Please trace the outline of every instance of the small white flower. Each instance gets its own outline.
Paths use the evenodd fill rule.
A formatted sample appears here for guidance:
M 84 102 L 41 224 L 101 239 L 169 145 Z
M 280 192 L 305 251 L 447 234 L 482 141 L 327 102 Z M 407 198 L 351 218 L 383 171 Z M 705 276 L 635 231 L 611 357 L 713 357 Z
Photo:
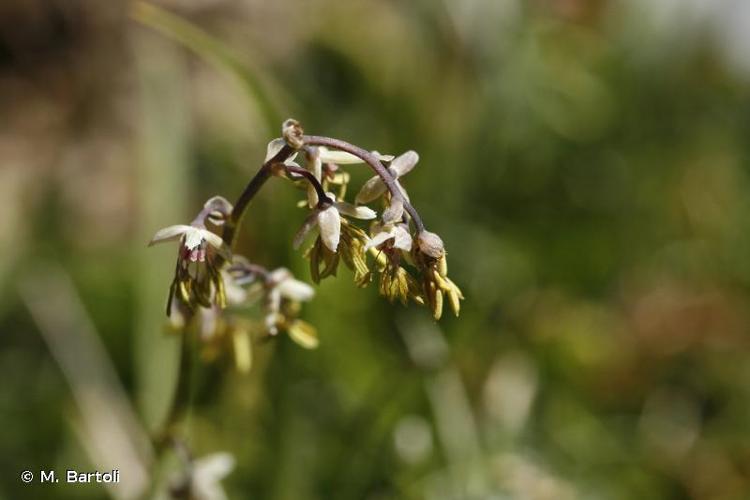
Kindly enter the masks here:
M 372 230 L 373 236 L 365 246 L 365 252 L 371 248 L 380 246 L 392 240 L 392 247 L 398 249 L 408 252 L 412 249 L 412 237 L 408 230 L 404 224 L 384 224 L 374 223 Z
M 220 482 L 223 479 L 234 469 L 235 461 L 232 455 L 228 453 L 222 452 L 205 456 L 194 461 L 192 465 L 190 487 L 191 498 L 199 500 L 226 500 L 227 496 Z
M 339 212 L 333 204 L 331 206 L 317 212 L 316 219 L 320 232 L 321 238 L 323 242 L 331 251 L 336 252 L 340 239 L 340 228 L 341 222 Z
M 315 293 L 313 288 L 308 284 L 299 280 L 295 279 L 289 270 L 285 268 L 280 268 L 271 272 L 268 277 L 268 282 L 278 289 L 282 297 L 295 301 L 302 302 L 311 300 Z
M 198 304 L 208 307 L 212 303 L 224 308 L 226 304 L 223 288 L 223 279 L 219 273 L 217 254 L 227 260 L 231 259 L 230 251 L 221 237 L 205 228 L 202 223 L 196 222 L 190 225 L 174 225 L 159 230 L 149 242 L 149 246 L 169 241 L 180 240 L 180 244 L 174 278 L 170 290 L 167 312 L 168 317 L 176 309 L 183 319 L 175 318 L 175 325 L 184 324 L 187 315 L 179 308 L 174 307 L 176 298 L 178 303 L 182 303 L 191 311 Z M 208 206 L 209 211 L 214 206 Z M 205 210 L 199 216 L 205 215 Z
M 149 243 L 149 246 L 165 242 L 182 239 L 182 245 L 181 258 L 186 261 L 195 262 L 205 262 L 206 258 L 206 245 L 210 245 L 220 252 L 224 251 L 222 238 L 214 233 L 204 228 L 188 225 L 174 225 L 162 229 L 157 232 Z
M 267 290 L 265 304 L 265 309 L 266 313 L 264 321 L 267 330 L 270 335 L 276 335 L 278 331 L 277 323 L 284 317 L 280 314 L 281 309 L 282 299 L 298 302 L 303 302 L 311 300 L 314 295 L 314 289 L 306 283 L 295 279 L 289 270 L 285 268 L 280 268 L 271 272 L 266 279 Z
M 336 252 L 339 244 L 341 228 L 341 214 L 363 220 L 370 220 L 375 218 L 376 214 L 372 209 L 362 206 L 356 206 L 349 203 L 337 201 L 324 208 L 316 208 L 305 221 L 300 229 L 295 236 L 293 244 L 294 248 L 298 248 L 309 232 L 316 226 L 319 228 L 321 238 L 326 247 L 333 252 Z M 335 199 L 335 195 L 327 192 L 328 198 Z
M 412 170 L 419 160 L 419 155 L 414 151 L 408 151 L 393 159 L 388 169 L 389 173 L 392 175 L 399 189 L 405 198 L 408 200 L 408 196 L 403 188 L 398 181 L 398 179 Z M 370 203 L 385 193 L 387 189 L 387 187 L 381 178 L 376 175 L 368 180 L 363 186 L 357 195 L 355 201 L 358 204 Z

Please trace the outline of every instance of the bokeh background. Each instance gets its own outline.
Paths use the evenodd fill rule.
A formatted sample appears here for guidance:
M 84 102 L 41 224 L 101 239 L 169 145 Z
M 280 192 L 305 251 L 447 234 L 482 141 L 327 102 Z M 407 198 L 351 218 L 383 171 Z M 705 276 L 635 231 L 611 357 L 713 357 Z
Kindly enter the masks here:
M 170 0 L 157 4 L 50 0 L 3 0 L 0 11 L 0 498 L 134 498 L 152 472 L 139 466 L 135 444 L 163 420 L 177 369 L 177 339 L 165 333 L 163 311 L 176 249 L 145 246 L 157 228 L 191 220 L 205 199 L 217 193 L 233 200 L 258 167 L 282 119 L 293 116 L 311 133 L 339 137 L 380 152 L 419 151 L 422 161 L 404 181 L 430 229 L 444 236 L 453 276 L 467 297 L 461 316 L 434 323 L 425 309 L 388 305 L 373 287 L 357 291 L 346 273 L 324 282 L 302 316 L 320 329 L 321 347 L 306 352 L 285 337 L 256 347 L 252 373 L 239 376 L 227 363 L 203 367 L 195 376 L 189 435 L 196 456 L 228 451 L 237 465 L 222 483 L 230 499 L 663 499 L 736 500 L 750 498 L 750 141 L 750 4 L 745 0 L 354 0 L 350 1 Z M 290 242 L 305 213 L 294 206 L 301 195 L 277 179 L 252 203 L 238 246 L 259 264 L 285 267 L 309 281 L 306 262 Z M 123 487 L 112 492 L 97 486 L 22 484 L 22 469 L 94 470 L 113 463 L 123 469 Z M 359 183 L 370 175 L 356 165 L 351 172 Z

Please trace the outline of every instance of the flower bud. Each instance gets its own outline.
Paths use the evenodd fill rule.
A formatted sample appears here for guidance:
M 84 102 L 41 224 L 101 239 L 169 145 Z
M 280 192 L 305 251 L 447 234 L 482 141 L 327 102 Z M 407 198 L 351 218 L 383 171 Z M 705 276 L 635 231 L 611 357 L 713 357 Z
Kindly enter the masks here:
M 282 136 L 288 145 L 295 149 L 300 149 L 304 145 L 303 138 L 304 133 L 301 124 L 296 120 L 290 118 L 290 119 L 285 120 L 282 126 Z
M 443 256 L 445 252 L 443 242 L 437 234 L 424 230 L 418 236 L 418 247 L 424 254 L 437 259 Z
M 230 214 L 233 208 L 231 203 L 225 198 L 221 196 L 214 196 L 204 203 L 204 208 L 220 212 L 226 215 Z

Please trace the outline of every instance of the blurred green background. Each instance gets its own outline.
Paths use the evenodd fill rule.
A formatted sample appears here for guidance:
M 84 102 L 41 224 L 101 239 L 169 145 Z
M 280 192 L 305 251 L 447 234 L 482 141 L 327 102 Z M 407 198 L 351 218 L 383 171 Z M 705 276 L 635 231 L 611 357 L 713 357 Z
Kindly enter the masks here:
M 114 462 L 132 487 L 111 492 L 118 498 L 132 498 L 143 478 L 122 438 L 158 428 L 169 400 L 177 363 L 177 338 L 165 334 L 163 312 L 176 248 L 145 246 L 157 228 L 191 220 L 205 199 L 217 193 L 234 200 L 259 165 L 283 118 L 296 117 L 309 133 L 339 137 L 380 152 L 419 151 L 422 160 L 404 182 L 430 229 L 442 235 L 450 255 L 451 275 L 467 296 L 461 316 L 434 323 L 424 308 L 392 306 L 377 296 L 377 286 L 357 291 L 346 272 L 323 283 L 302 316 L 320 329 L 321 346 L 305 352 L 285 337 L 256 347 L 253 371 L 242 377 L 220 363 L 197 372 L 188 435 L 196 456 L 229 451 L 237 464 L 223 482 L 229 498 L 296 499 L 668 499 L 733 500 L 750 498 L 750 141 L 750 4 L 744 0 L 482 0 L 353 1 L 166 0 L 158 4 L 176 19 L 139 4 L 85 0 L 4 0 L 0 5 L 0 205 L 0 499 L 105 498 L 111 493 L 99 486 L 23 484 L 18 475 L 24 469 L 93 470 Z M 306 212 L 295 207 L 300 193 L 273 179 L 251 206 L 238 248 L 262 266 L 286 266 L 308 281 L 307 263 L 290 243 Z M 355 185 L 370 176 L 364 167 L 353 166 Z

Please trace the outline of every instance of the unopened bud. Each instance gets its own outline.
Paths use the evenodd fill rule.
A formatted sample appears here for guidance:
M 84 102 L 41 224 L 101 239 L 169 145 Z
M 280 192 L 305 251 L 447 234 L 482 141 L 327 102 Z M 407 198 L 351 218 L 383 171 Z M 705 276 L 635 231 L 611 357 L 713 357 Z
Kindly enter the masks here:
M 296 120 L 290 118 L 284 121 L 282 125 L 282 136 L 288 145 L 296 150 L 301 149 L 304 144 L 303 137 L 304 132 L 300 123 Z
M 227 215 L 232 212 L 232 204 L 225 198 L 221 196 L 215 196 L 207 200 L 203 208 L 209 209 L 213 211 L 217 211 Z
M 437 259 L 443 256 L 445 252 L 443 242 L 437 234 L 424 230 L 418 236 L 418 244 L 420 251 L 433 258 Z

